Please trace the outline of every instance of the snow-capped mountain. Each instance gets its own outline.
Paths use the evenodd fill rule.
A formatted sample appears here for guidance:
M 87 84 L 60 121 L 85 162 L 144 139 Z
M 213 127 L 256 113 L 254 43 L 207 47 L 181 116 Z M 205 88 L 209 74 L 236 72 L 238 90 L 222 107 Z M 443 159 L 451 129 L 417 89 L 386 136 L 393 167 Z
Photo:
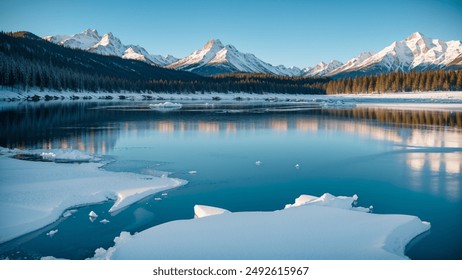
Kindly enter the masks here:
M 65 35 L 55 35 L 42 37 L 46 40 L 61 45 L 72 48 L 84 50 L 104 55 L 112 55 L 121 57 L 127 59 L 133 59 L 143 61 L 151 64 L 163 66 L 176 62 L 178 59 L 170 55 L 166 56 L 156 55 L 151 55 L 142 47 L 135 45 L 124 45 L 119 38 L 115 37 L 111 32 L 107 33 L 102 36 L 98 34 L 97 30 L 86 29 L 80 33 L 71 36 Z
M 302 69 L 302 73 L 300 73 L 304 76 L 306 76 L 317 77 L 324 76 L 330 73 L 334 70 L 342 66 L 343 64 L 342 62 L 335 60 L 333 60 L 328 63 L 326 63 L 322 61 L 320 63 L 313 67 L 309 67 Z
M 279 75 L 283 75 L 296 76 L 300 74 L 300 69 L 295 67 L 291 68 L 287 68 L 281 65 L 279 66 L 274 66 L 261 60 L 252 54 L 241 52 L 231 45 L 225 45 L 219 40 L 212 39 L 205 44 L 203 48 L 194 52 L 188 56 L 173 63 L 167 66 L 170 68 L 185 70 L 204 75 L 210 75 L 224 73 L 242 72 L 257 73 L 267 73 Z
M 181 59 L 171 56 L 151 55 L 143 47 L 136 45 L 125 45 L 110 32 L 100 36 L 96 30 L 87 29 L 82 32 L 71 36 L 63 35 L 46 36 L 43 39 L 63 46 L 85 50 L 104 55 L 113 55 L 128 59 L 140 60 L 150 64 L 188 71 L 203 75 L 210 75 L 224 73 L 246 72 L 251 73 L 266 73 L 279 75 L 319 77 L 343 77 L 384 73 L 399 71 L 407 72 L 413 70 L 420 71 L 446 68 L 457 69 L 462 68 L 462 42 L 457 40 L 445 41 L 429 38 L 418 32 L 415 33 L 403 40 L 394 42 L 378 52 L 363 52 L 345 63 L 335 60 L 326 63 L 322 62 L 315 66 L 301 69 L 296 67 L 286 67 L 282 65 L 274 66 L 249 53 L 242 53 L 232 45 L 225 45 L 219 40 L 210 40 L 200 49 Z
M 327 74 L 330 76 L 334 76 L 339 73 L 346 72 L 360 64 L 367 59 L 375 54 L 374 52 L 362 52 L 357 56 L 347 61 L 346 63 L 335 69 L 334 69 Z
M 462 54 L 462 42 L 453 40 L 445 42 L 441 40 L 429 38 L 418 32 L 417 32 L 401 41 L 396 41 L 380 51 L 367 57 L 368 55 L 362 57 L 366 59 L 357 59 L 356 63 L 353 60 L 348 67 L 343 69 L 337 69 L 326 75 L 329 76 L 339 75 L 343 76 L 352 75 L 386 73 L 398 71 L 407 72 L 413 70 L 419 71 L 426 70 L 432 70 L 444 68 L 448 66 Z

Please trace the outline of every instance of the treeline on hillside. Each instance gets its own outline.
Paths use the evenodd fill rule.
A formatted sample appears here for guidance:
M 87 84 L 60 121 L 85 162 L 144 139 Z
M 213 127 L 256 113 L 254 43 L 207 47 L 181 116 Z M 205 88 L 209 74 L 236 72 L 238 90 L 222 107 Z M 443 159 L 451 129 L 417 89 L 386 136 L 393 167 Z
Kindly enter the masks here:
M 273 75 L 251 74 L 244 74 L 224 75 L 216 77 L 202 77 L 189 72 L 173 70 L 154 66 L 140 61 L 123 59 L 115 56 L 105 56 L 64 47 L 48 42 L 28 32 L 18 32 L 16 33 L 0 33 L 0 85 L 15 89 L 28 90 L 32 88 L 58 91 L 67 90 L 79 92 L 119 92 L 123 91 L 138 92 L 163 92 L 178 93 L 209 92 L 238 92 L 261 93 L 267 92 L 280 93 L 325 94 L 324 85 L 325 79 L 279 77 Z
M 284 76 L 278 76 L 269 74 L 251 73 L 238 73 L 234 74 L 219 75 L 211 77 L 204 77 L 200 80 L 190 81 L 172 81 L 156 80 L 150 81 L 149 91 L 158 92 L 220 92 L 224 93 L 235 92 L 244 92 L 260 94 L 267 93 L 300 94 L 325 94 L 324 84 L 330 79 L 322 78 L 292 77 Z
M 331 80 L 325 84 L 326 94 L 348 93 L 373 93 L 396 92 L 431 91 L 458 91 L 462 90 L 462 71 L 454 70 L 447 71 L 441 70 L 435 70 L 437 71 L 413 72 L 406 73 L 398 72 L 369 76 L 365 76 L 345 79 Z

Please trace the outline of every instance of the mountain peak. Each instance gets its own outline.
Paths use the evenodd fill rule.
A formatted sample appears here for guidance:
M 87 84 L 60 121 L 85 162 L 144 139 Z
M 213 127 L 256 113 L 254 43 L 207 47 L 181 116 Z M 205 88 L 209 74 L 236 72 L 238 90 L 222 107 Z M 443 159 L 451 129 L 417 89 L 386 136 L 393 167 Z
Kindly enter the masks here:
M 86 29 L 82 31 L 81 34 L 94 37 L 99 37 L 99 35 L 96 29 Z
M 410 35 L 410 36 L 405 39 L 405 41 L 415 40 L 426 38 L 425 35 L 421 34 L 423 33 L 418 32 L 414 32 L 414 33 Z
M 225 47 L 224 46 L 220 40 L 218 39 L 212 39 L 214 38 L 211 39 L 205 44 L 203 49 L 210 49 L 215 46 L 221 49 L 221 48 Z

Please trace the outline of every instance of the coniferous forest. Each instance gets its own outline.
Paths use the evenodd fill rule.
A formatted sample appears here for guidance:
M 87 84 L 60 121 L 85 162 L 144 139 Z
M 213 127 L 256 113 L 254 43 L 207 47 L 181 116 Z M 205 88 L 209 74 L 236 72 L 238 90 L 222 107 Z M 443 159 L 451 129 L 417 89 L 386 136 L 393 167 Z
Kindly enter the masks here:
M 462 71 L 458 70 L 435 70 L 437 71 L 410 72 L 406 73 L 398 72 L 376 75 L 334 80 L 329 81 L 325 85 L 326 94 L 351 93 L 370 93 L 401 92 L 434 91 L 462 91 Z
M 367 93 L 403 92 L 426 91 L 451 91 L 462 90 L 462 70 L 443 70 L 405 73 L 399 72 L 369 76 L 360 76 L 342 79 L 314 77 L 291 77 L 266 74 L 244 73 L 226 74 L 209 77 L 200 76 L 189 72 L 169 69 L 153 66 L 141 61 L 124 59 L 113 56 L 105 56 L 55 45 L 27 32 L 6 33 L 0 32 L 0 85 L 14 89 L 26 91 L 32 89 L 59 91 L 66 90 L 80 92 L 152 92 L 183 93 L 228 92 L 307 94 Z

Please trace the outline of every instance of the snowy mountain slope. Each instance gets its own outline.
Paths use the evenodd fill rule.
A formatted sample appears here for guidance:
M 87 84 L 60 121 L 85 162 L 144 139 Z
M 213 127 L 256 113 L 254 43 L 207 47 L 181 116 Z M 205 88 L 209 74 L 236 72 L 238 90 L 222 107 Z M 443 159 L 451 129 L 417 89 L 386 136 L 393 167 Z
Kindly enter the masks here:
M 362 52 L 357 56 L 349 60 L 344 64 L 328 73 L 327 76 L 333 76 L 339 73 L 346 72 L 360 64 L 365 60 L 375 54 L 376 53 L 370 52 Z
M 241 52 L 231 45 L 225 45 L 219 40 L 212 39 L 205 44 L 203 48 L 194 52 L 188 56 L 172 64 L 168 65 L 169 68 L 179 69 L 194 72 L 198 74 L 207 75 L 238 72 L 261 73 L 266 73 L 279 75 L 300 76 L 300 69 L 295 67 L 287 68 L 281 65 L 279 66 L 274 66 L 261 60 L 252 54 Z
M 338 75 L 344 75 L 373 74 L 385 72 L 386 73 L 398 71 L 408 72 L 412 70 L 420 71 L 427 70 L 432 70 L 444 68 L 448 66 L 458 57 L 462 54 L 462 41 L 449 41 L 445 42 L 441 40 L 429 38 L 418 32 L 417 32 L 401 41 L 396 41 L 391 44 L 380 51 L 363 60 L 353 64 L 345 69 L 338 69 L 332 72 L 329 76 Z
M 326 63 L 322 61 L 320 63 L 313 67 L 309 67 L 302 69 L 302 75 L 305 76 L 309 76 L 313 77 L 318 76 L 325 76 L 342 66 L 344 66 L 342 62 L 335 60 L 333 60 L 328 63 Z
M 112 55 L 121 57 L 127 59 L 133 59 L 143 61 L 155 65 L 164 66 L 172 63 L 178 60 L 178 59 L 170 55 L 166 56 L 156 55 L 151 55 L 142 47 L 135 45 L 124 45 L 119 38 L 115 37 L 111 32 L 107 33 L 102 36 L 98 34 L 97 30 L 86 29 L 80 33 L 71 36 L 65 35 L 54 35 L 42 37 L 42 38 L 53 43 L 72 48 L 84 50 L 104 55 Z

